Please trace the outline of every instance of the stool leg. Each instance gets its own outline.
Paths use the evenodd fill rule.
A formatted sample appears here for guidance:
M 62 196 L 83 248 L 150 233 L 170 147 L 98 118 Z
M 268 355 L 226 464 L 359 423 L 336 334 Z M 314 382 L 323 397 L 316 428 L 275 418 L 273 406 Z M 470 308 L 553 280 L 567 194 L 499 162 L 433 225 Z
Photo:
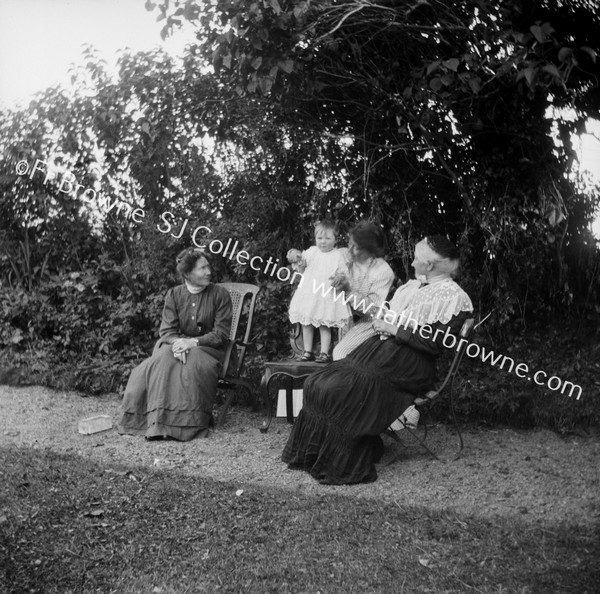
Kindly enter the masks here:
M 293 409 L 293 378 L 290 377 L 286 384 L 286 415 L 288 423 L 293 424 L 294 420 Z
M 267 417 L 260 428 L 260 433 L 266 433 L 270 426 L 272 418 L 272 413 L 273 403 L 270 397 L 269 390 L 269 385 L 272 374 L 268 368 L 263 375 L 261 379 L 261 391 L 263 399 L 264 404 L 267 408 Z

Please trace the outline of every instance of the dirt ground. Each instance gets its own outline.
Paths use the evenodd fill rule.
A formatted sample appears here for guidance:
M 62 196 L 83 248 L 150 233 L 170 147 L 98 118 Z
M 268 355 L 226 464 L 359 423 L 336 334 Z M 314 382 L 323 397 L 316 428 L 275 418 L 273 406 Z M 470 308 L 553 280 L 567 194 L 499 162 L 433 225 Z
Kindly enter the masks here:
M 373 484 L 334 487 L 320 485 L 306 473 L 288 469 L 279 459 L 291 427 L 282 419 L 274 419 L 268 434 L 258 431 L 263 417 L 243 407 L 233 408 L 223 427 L 206 438 L 183 443 L 173 441 L 147 442 L 142 437 L 120 436 L 115 429 L 91 435 L 78 433 L 78 420 L 97 414 L 110 414 L 115 425 L 119 417 L 119 396 L 88 397 L 36 387 L 0 387 L 0 447 L 12 446 L 50 449 L 57 452 L 79 455 L 116 468 L 122 464 L 154 468 L 172 468 L 189 475 L 202 476 L 229 483 L 235 488 L 251 489 L 253 485 L 268 486 L 319 496 L 335 493 L 356 497 L 384 499 L 400 506 L 417 504 L 436 509 L 450 509 L 463 514 L 488 517 L 492 515 L 528 517 L 532 522 L 550 523 L 565 521 L 571 524 L 588 525 L 600 521 L 600 435 L 560 437 L 550 431 L 517 431 L 509 428 L 491 429 L 470 428 L 464 431 L 465 449 L 463 456 L 457 461 L 437 462 L 415 448 L 403 448 L 392 441 L 386 442 L 386 453 L 378 469 L 379 479 Z M 456 437 L 444 426 L 435 426 L 427 439 L 437 451 L 450 453 L 457 445 Z

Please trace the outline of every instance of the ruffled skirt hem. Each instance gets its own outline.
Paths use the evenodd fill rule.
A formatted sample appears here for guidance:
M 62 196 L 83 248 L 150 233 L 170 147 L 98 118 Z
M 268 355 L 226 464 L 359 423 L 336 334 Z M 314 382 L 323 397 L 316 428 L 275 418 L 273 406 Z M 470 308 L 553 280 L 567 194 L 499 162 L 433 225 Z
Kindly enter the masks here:
M 145 414 L 141 413 L 132 413 L 124 412 L 118 425 L 117 430 L 119 434 L 139 435 L 143 435 L 148 438 L 164 436 L 167 436 L 180 441 L 189 441 L 197 437 L 207 437 L 209 432 L 209 426 L 213 415 L 203 412 L 196 412 L 193 416 L 193 424 L 175 425 L 162 422 L 157 419 L 161 418 L 166 421 L 164 411 L 154 411 Z M 191 423 L 192 421 L 189 417 L 186 423 Z
M 356 438 L 344 433 L 337 424 L 330 422 L 327 418 L 315 415 L 303 409 L 296 420 L 293 432 L 282 454 L 282 459 L 289 467 L 307 471 L 320 483 L 333 485 L 350 484 L 375 481 L 377 477 L 375 465 L 383 455 L 383 443 L 379 435 L 366 435 Z

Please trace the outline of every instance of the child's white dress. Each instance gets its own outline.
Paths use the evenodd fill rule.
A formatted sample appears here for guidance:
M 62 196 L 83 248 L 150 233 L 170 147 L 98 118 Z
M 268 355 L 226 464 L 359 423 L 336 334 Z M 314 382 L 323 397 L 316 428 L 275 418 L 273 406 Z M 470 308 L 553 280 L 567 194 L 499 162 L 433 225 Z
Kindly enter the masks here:
M 339 248 L 323 253 L 316 245 L 302 252 L 302 256 L 306 264 L 302 279 L 290 303 L 289 316 L 291 322 L 318 327 L 322 325 L 332 327 L 343 328 L 348 324 L 351 318 L 350 306 L 344 304 L 344 292 L 335 292 L 331 285 L 330 277 L 334 276 L 336 271 L 347 273 L 347 266 L 348 252 L 347 248 Z M 337 300 L 334 299 L 335 295 L 339 296 Z

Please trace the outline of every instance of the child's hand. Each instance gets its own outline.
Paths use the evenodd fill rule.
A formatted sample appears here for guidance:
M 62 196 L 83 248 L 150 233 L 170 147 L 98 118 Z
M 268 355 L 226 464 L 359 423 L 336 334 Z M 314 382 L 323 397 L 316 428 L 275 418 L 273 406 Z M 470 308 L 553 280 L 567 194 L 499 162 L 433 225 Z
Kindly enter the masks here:
M 299 263 L 302 259 L 302 254 L 299 250 L 295 249 L 290 249 L 287 253 L 287 260 L 291 263 Z

